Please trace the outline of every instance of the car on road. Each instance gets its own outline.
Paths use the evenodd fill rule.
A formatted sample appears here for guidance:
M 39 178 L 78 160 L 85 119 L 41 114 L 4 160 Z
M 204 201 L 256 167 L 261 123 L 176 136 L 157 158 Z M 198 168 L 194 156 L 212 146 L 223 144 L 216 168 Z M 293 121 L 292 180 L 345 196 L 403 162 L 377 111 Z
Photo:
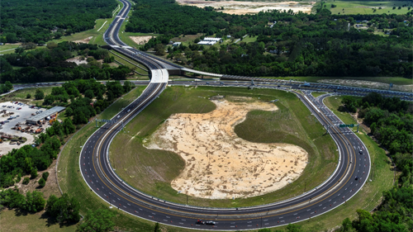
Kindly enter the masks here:
M 205 224 L 208 225 L 214 225 L 217 223 L 213 221 L 206 221 Z
M 355 180 L 359 180 L 359 177 L 357 176 L 356 175 Z
M 363 151 L 361 150 L 359 150 L 360 155 L 364 154 L 363 153 Z
M 205 224 L 205 222 L 203 221 L 198 219 L 196 223 L 197 224 Z

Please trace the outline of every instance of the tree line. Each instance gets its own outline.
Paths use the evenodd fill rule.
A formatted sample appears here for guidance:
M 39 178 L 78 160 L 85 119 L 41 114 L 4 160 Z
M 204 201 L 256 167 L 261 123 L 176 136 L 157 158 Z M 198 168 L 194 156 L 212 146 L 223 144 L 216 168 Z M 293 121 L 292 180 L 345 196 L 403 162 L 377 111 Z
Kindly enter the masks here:
M 357 210 L 358 218 L 352 221 L 348 218 L 344 220 L 339 231 L 344 232 L 379 232 L 384 231 L 407 232 L 413 230 L 413 221 L 411 216 L 413 212 L 413 180 L 412 176 L 413 170 L 413 161 L 412 157 L 413 149 L 413 106 L 410 102 L 402 101 L 398 98 L 386 98 L 377 93 L 372 93 L 362 98 L 348 97 L 344 97 L 342 102 L 344 105 L 339 108 L 340 111 L 357 112 L 360 118 L 364 118 L 364 122 L 370 126 L 371 132 L 379 144 L 390 151 L 390 155 L 397 168 L 402 173 L 398 177 L 395 186 L 391 190 L 383 192 L 383 202 L 373 214 L 367 211 L 361 209 Z
M 54 38 L 57 39 L 64 35 L 70 35 L 70 34 L 94 28 L 96 19 L 101 18 L 108 18 L 112 17 L 112 11 L 116 8 L 117 4 L 115 0 L 36 0 L 4 0 L 0 2 L 1 10 L 0 19 L 0 42 L 6 43 L 27 42 L 32 42 L 42 44 Z

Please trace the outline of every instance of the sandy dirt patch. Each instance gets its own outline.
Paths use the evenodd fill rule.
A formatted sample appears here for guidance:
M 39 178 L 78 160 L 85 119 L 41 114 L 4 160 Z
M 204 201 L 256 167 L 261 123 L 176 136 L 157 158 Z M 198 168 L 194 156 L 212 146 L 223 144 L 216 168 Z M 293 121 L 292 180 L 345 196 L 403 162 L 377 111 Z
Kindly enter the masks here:
M 360 87 L 373 88 L 380 89 L 384 89 L 388 90 L 389 88 L 389 84 L 385 83 L 369 81 L 357 80 L 353 80 L 333 79 L 328 79 L 324 80 L 321 80 L 317 82 L 344 85 L 349 86 Z M 409 91 L 409 92 L 413 91 L 413 85 L 393 85 L 392 90 L 401 91 Z
M 130 37 L 135 43 L 139 45 L 143 45 L 147 43 L 151 38 L 155 38 L 157 36 L 130 36 Z
M 263 2 L 241 1 L 215 1 L 193 0 L 177 0 L 178 4 L 194 6 L 202 8 L 208 6 L 216 8 L 224 7 L 223 13 L 240 15 L 245 14 L 255 14 L 261 11 L 272 10 L 284 10 L 288 11 L 290 9 L 295 12 L 299 12 L 300 11 L 306 13 L 311 13 L 311 9 L 316 2 L 305 2 L 308 4 L 301 4 L 298 2 L 291 1 L 279 2 Z
M 262 195 L 279 189 L 298 178 L 305 168 L 308 158 L 308 153 L 300 147 L 294 145 L 273 143 L 257 143 L 249 142 L 238 137 L 234 131 L 234 127 L 245 120 L 248 112 L 254 110 L 274 111 L 278 109 L 274 104 L 256 101 L 251 103 L 241 102 L 231 102 L 224 99 L 211 101 L 217 105 L 216 110 L 205 114 L 174 114 L 153 134 L 145 146 L 149 149 L 161 149 L 176 152 L 185 160 L 185 168 L 177 178 L 172 181 L 171 186 L 179 192 L 193 196 L 212 199 L 224 199 Z
M 88 37 L 84 39 L 80 40 L 76 40 L 72 42 L 79 43 L 87 43 L 85 44 L 89 43 L 89 42 L 93 37 L 94 36 L 89 36 L 91 37 Z
M 81 56 L 76 56 L 78 57 L 71 58 L 66 60 L 66 62 L 73 62 L 77 64 L 78 65 L 82 64 L 86 64 L 89 63 L 85 60 L 87 59 L 83 59 L 82 61 Z

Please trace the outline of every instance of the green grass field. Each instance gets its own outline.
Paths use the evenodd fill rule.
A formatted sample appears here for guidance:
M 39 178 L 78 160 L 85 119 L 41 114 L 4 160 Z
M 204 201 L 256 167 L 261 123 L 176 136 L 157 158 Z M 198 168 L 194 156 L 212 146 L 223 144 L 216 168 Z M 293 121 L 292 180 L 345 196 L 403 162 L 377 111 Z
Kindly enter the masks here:
M 1 45 L 0 48 L 0 54 L 5 54 L 14 53 L 14 50 L 21 45 L 13 44 L 7 44 L 5 45 Z
M 327 6 L 326 8 L 330 10 L 334 14 L 385 14 L 405 14 L 409 11 L 407 6 L 412 6 L 412 1 L 343 1 L 327 0 L 325 2 Z M 331 4 L 338 6 L 331 9 Z M 397 8 L 404 5 L 408 5 L 399 9 Z M 375 13 L 371 8 L 375 8 L 376 9 Z M 383 9 L 379 9 L 380 6 Z M 397 7 L 394 10 L 393 7 Z
M 257 40 L 258 36 L 254 36 L 252 37 L 248 36 L 244 38 L 239 42 L 247 42 L 245 43 L 251 42 L 255 42 Z
M 315 97 L 316 97 L 326 94 L 326 92 L 312 92 L 311 94 Z
M 38 103 L 40 104 L 44 101 L 42 100 L 34 100 L 34 96 L 37 89 L 41 89 L 44 93 L 46 95 L 50 94 L 52 90 L 53 87 L 43 87 L 39 88 L 31 88 L 19 90 L 15 92 L 8 94 L 2 97 L 1 97 L 0 101 L 18 101 L 26 103 L 34 104 Z M 27 94 L 31 94 L 31 98 L 29 99 L 25 98 L 27 97 Z
M 164 90 L 163 94 L 127 125 L 124 133 L 118 134 L 113 141 L 110 150 L 110 157 L 112 164 L 119 176 L 132 186 L 146 193 L 153 195 L 162 199 L 179 203 L 216 207 L 239 207 L 264 204 L 298 195 L 315 187 L 322 183 L 335 169 L 338 156 L 335 145 L 331 137 L 325 135 L 323 129 L 309 111 L 293 94 L 280 91 L 262 90 L 251 90 L 236 88 L 214 88 L 202 87 L 194 88 L 175 87 Z M 272 143 L 276 142 L 294 144 L 304 148 L 309 154 L 309 163 L 300 178 L 286 187 L 278 191 L 260 196 L 243 199 L 227 200 L 208 200 L 179 194 L 170 186 L 170 182 L 179 175 L 185 164 L 179 156 L 172 152 L 157 150 L 149 150 L 143 147 L 142 142 L 152 134 L 164 120 L 174 113 L 204 113 L 213 110 L 216 106 L 207 98 L 219 94 L 223 95 L 248 96 L 257 100 L 258 96 L 264 101 L 280 99 L 277 103 L 279 110 L 275 112 L 251 111 L 247 116 L 246 121 L 236 126 L 235 131 L 241 138 L 254 142 Z M 163 181 L 154 179 L 151 172 L 145 171 L 148 167 L 162 176 Z

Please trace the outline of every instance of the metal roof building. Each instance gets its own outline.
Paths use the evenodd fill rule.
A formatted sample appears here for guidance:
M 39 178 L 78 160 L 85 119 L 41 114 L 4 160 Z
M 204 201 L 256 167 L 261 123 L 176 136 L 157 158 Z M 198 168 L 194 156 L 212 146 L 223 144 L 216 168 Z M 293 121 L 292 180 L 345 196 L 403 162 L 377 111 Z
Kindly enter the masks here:
M 51 116 L 64 110 L 65 108 L 66 107 L 56 106 L 54 107 L 36 115 L 31 117 L 28 119 L 27 120 L 27 124 L 38 124 L 39 122 L 39 121 L 43 120 L 49 116 Z

